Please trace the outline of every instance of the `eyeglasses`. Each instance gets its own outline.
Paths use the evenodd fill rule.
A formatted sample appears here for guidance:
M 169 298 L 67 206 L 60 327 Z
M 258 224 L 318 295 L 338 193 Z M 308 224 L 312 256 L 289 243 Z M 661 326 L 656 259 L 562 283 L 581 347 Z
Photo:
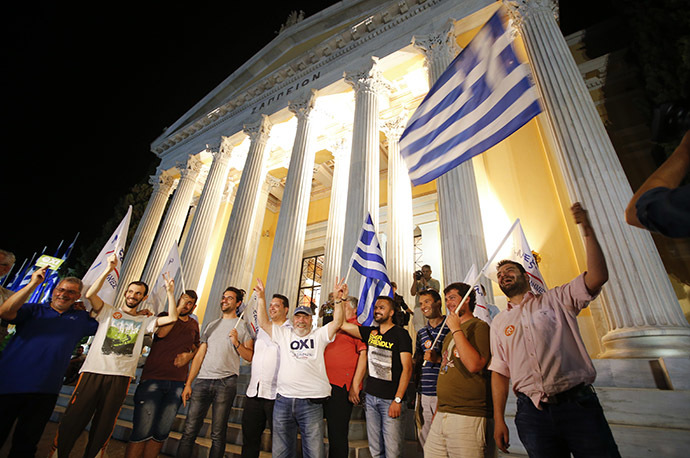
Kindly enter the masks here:
M 62 294 L 77 295 L 81 292 L 78 290 L 74 290 L 62 288 L 56 288 L 55 292 Z

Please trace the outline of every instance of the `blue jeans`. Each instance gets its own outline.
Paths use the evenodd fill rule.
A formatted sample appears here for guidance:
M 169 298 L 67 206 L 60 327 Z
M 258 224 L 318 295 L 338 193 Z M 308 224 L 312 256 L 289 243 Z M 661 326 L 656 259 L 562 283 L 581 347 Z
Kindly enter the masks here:
M 403 416 L 405 409 L 405 404 L 401 403 L 401 413 L 399 417 L 395 418 L 391 418 L 388 414 L 389 407 L 394 400 L 383 399 L 367 393 L 365 397 L 365 405 L 366 423 L 369 447 L 371 455 L 375 458 L 379 457 L 396 458 L 402 456 L 402 452 L 404 439 Z
M 577 394 L 574 398 L 558 404 L 541 404 L 542 410 L 537 409 L 528 396 L 518 392 L 517 411 L 515 421 L 520 439 L 531 458 L 551 458 L 570 457 L 571 452 L 575 458 L 621 458 L 617 447 L 595 392 L 591 389 L 586 389 Z
M 139 384 L 134 395 L 134 403 L 133 426 L 129 442 L 141 442 L 152 439 L 161 443 L 167 439 L 179 408 L 182 403 L 181 395 L 184 387 L 184 382 L 164 380 L 143 380 Z
M 208 458 L 219 458 L 224 456 L 225 450 L 228 420 L 236 394 L 237 376 L 233 375 L 222 379 L 197 379 L 192 386 L 192 394 L 182 437 L 178 445 L 177 457 L 186 458 L 191 456 L 196 438 L 200 431 L 209 408 L 213 404 L 212 415 L 211 437 L 212 443 Z
M 272 458 L 296 457 L 297 434 L 298 428 L 301 435 L 302 447 L 302 454 L 304 458 L 321 458 L 324 453 L 324 442 L 323 409 L 321 404 L 315 403 L 308 399 L 289 398 L 278 395 L 274 403 L 273 416 L 272 447 Z

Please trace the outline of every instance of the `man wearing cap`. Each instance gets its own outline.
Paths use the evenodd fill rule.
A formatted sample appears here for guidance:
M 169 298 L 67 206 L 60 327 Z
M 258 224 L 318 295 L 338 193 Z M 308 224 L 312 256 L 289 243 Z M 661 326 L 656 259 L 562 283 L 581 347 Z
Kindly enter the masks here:
M 273 434 L 272 455 L 276 458 L 295 456 L 298 429 L 301 435 L 302 445 L 302 453 L 305 458 L 319 458 L 324 454 L 323 433 L 323 405 L 331 394 L 331 387 L 325 368 L 324 353 L 326 346 L 333 341 L 343 322 L 342 300 L 344 295 L 342 283 L 336 283 L 336 299 L 334 303 L 334 319 L 325 326 L 312 331 L 313 310 L 308 306 L 298 306 L 293 313 L 293 328 L 283 327 L 269 321 L 265 305 L 265 291 L 261 280 L 257 280 L 256 291 L 258 299 L 257 311 L 259 325 L 272 339 L 278 345 L 280 353 L 280 366 L 278 372 L 277 394 L 273 412 Z

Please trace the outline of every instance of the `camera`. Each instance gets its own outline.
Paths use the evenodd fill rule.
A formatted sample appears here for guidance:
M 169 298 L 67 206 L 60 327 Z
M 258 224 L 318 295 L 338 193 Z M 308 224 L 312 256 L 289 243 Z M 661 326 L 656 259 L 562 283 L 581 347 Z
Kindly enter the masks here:
M 421 270 L 417 270 L 416 272 L 415 270 L 414 276 L 415 280 L 419 281 L 420 280 L 422 279 L 423 275 Z
M 668 141 L 680 136 L 690 129 L 690 109 L 687 103 L 680 102 L 664 103 L 655 108 L 653 112 L 652 127 L 652 141 L 657 142 L 661 142 Z

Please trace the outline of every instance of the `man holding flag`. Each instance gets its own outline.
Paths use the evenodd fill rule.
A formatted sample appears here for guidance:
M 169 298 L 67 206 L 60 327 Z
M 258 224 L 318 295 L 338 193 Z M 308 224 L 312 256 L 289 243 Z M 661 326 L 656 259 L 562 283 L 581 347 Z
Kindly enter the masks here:
M 509 435 L 504 416 L 510 378 L 518 399 L 515 421 L 520 439 L 531 457 L 551 458 L 571 455 L 593 457 L 620 457 L 619 452 L 593 387 L 596 373 L 577 326 L 577 315 L 597 296 L 608 279 L 608 271 L 605 259 L 585 209 L 576 202 L 571 209 L 576 223 L 580 226 L 584 238 L 588 270 L 567 284 L 536 294 L 530 290 L 530 277 L 520 263 L 510 260 L 498 262 L 497 280 L 501 289 L 509 299 L 508 308 L 496 316 L 491 327 L 491 348 L 492 358 L 489 368 L 492 372 L 492 384 L 495 426 L 494 437 L 499 448 L 506 453 L 509 446 Z

